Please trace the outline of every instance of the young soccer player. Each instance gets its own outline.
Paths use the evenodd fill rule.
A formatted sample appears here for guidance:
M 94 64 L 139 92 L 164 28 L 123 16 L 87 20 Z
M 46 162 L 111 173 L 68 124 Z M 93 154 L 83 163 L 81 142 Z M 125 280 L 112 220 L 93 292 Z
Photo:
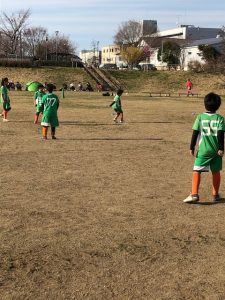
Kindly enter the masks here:
M 193 88 L 193 84 L 191 80 L 189 78 L 186 83 L 187 92 L 187 96 L 192 95 L 193 96 L 192 90 Z
M 43 111 L 43 115 L 41 125 L 43 126 L 42 131 L 42 137 L 45 141 L 47 139 L 47 135 L 48 127 L 51 126 L 51 133 L 52 139 L 56 139 L 55 134 L 56 129 L 59 125 L 58 119 L 57 112 L 59 105 L 59 100 L 57 95 L 53 94 L 53 85 L 51 84 L 46 84 L 46 89 L 48 93 L 43 96 L 42 101 Z
M 43 111 L 42 106 L 42 98 L 45 94 L 44 89 L 44 87 L 41 83 L 38 88 L 38 91 L 35 92 L 34 97 L 34 104 L 36 108 L 36 112 L 34 120 L 34 124 L 37 124 L 38 122 L 39 117 L 40 113 L 44 112 Z
M 1 101 L 3 104 L 3 111 L 1 115 L 3 116 L 3 121 L 6 122 L 8 121 L 7 117 L 8 113 L 11 109 L 10 103 L 10 99 L 8 95 L 8 78 L 2 78 L 1 85 L 1 89 L 0 87 L 1 93 Z
M 192 178 L 192 192 L 187 198 L 183 200 L 186 203 L 191 203 L 199 201 L 199 190 L 201 175 L 202 172 L 206 172 L 210 169 L 212 173 L 212 189 L 213 201 L 220 201 L 221 199 L 219 194 L 220 180 L 220 170 L 222 170 L 222 159 L 224 152 L 224 137 L 225 123 L 224 118 L 220 115 L 215 112 L 219 109 L 221 104 L 221 100 L 220 96 L 214 93 L 210 93 L 205 96 L 204 101 L 206 112 L 199 114 L 196 119 L 193 126 L 193 132 L 190 147 L 190 153 L 193 157 L 195 153 L 195 147 L 198 140 L 198 148 L 195 159 Z
M 124 119 L 122 107 L 121 101 L 121 97 L 123 93 L 123 90 L 122 89 L 118 89 L 117 92 L 116 97 L 115 95 L 114 100 L 110 105 L 111 108 L 111 105 L 116 113 L 116 117 L 114 118 L 114 122 L 117 123 L 117 118 L 118 120 L 119 116 L 121 116 L 120 123 L 123 123 Z

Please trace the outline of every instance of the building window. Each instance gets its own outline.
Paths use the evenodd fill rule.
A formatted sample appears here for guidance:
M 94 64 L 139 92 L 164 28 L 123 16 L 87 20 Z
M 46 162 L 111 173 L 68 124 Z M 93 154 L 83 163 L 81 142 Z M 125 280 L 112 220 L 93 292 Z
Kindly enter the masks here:
M 191 55 L 192 53 L 193 52 L 188 52 L 188 55 Z

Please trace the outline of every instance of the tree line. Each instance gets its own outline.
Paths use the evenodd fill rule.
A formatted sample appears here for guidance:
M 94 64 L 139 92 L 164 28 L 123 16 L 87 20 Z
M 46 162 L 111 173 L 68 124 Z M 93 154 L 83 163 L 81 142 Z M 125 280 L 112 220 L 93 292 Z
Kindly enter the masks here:
M 30 8 L 26 10 L 20 10 L 19 12 L 13 13 L 10 15 L 2 12 L 0 19 L 0 53 L 1 57 L 18 57 L 22 58 L 29 57 L 36 58 L 44 60 L 48 58 L 48 55 L 54 53 L 75 54 L 77 46 L 72 43 L 68 37 L 58 31 L 53 34 L 48 34 L 48 29 L 41 26 L 32 27 L 28 26 L 28 22 L 30 18 L 31 14 Z

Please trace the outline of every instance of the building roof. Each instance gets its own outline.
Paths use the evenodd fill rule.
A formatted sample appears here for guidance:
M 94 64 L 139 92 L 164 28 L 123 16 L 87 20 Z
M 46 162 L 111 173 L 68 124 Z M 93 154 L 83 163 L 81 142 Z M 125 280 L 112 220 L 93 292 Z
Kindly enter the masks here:
M 221 37 L 216 37 L 218 38 L 214 38 L 204 39 L 192 41 L 186 44 L 185 47 L 193 47 L 198 46 L 203 44 L 206 45 L 214 45 L 218 44 L 225 43 L 225 40 Z

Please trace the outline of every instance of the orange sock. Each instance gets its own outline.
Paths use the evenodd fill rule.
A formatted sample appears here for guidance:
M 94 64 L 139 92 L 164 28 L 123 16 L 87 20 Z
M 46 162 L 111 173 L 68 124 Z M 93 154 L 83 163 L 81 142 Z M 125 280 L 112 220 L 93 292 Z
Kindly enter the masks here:
M 43 137 L 47 138 L 47 133 L 48 127 L 43 127 L 42 129 L 42 133 Z
M 217 195 L 219 194 L 220 180 L 221 176 L 220 178 L 220 172 L 212 172 L 212 185 L 213 183 L 212 191 L 213 195 Z
M 192 195 L 197 194 L 198 194 L 199 186 L 200 185 L 201 173 L 199 172 L 194 171 L 192 177 Z

